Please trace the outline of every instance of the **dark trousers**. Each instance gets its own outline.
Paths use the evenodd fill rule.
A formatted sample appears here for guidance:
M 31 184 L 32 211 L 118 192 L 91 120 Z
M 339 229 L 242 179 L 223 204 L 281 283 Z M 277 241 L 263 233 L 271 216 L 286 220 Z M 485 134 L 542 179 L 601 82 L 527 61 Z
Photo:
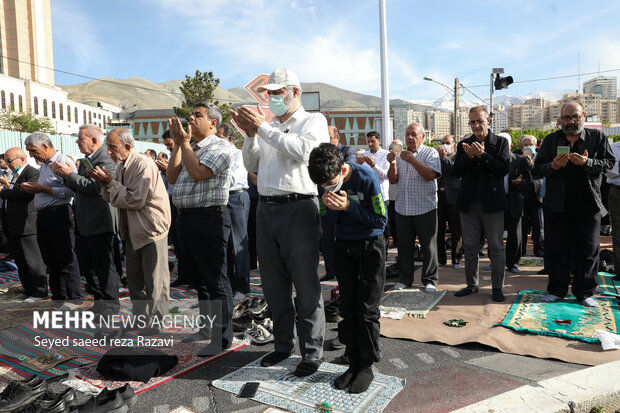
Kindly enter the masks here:
M 432 284 L 437 286 L 438 282 L 438 271 L 437 248 L 437 211 L 434 209 L 426 213 L 414 216 L 407 216 L 396 213 L 396 217 L 399 234 L 398 250 L 399 260 L 399 264 L 401 271 L 400 282 L 408 286 L 412 285 L 414 278 L 414 248 L 416 235 L 420 242 L 423 260 L 421 279 L 423 285 Z
M 228 268 L 227 272 L 231 283 L 232 291 L 248 294 L 250 291 L 250 259 L 248 245 L 248 218 L 250 210 L 250 199 L 247 191 L 235 193 L 229 194 L 228 212 L 229 210 L 231 225 L 231 230 L 228 242 L 228 248 L 227 252 L 228 262 Z
M 572 293 L 580 300 L 592 296 L 594 291 L 598 284 L 597 280 L 601 216 L 600 211 L 593 215 L 583 214 L 556 213 L 544 207 L 545 249 L 545 266 L 549 273 L 548 292 L 559 297 L 565 297 L 568 292 L 570 265 L 574 265 L 573 274 Z
M 101 309 L 108 308 L 117 313 L 120 307 L 119 300 L 119 275 L 116 269 L 114 251 L 114 240 L 115 234 L 110 232 L 79 237 L 82 244 L 79 250 L 81 254 L 86 254 L 80 261 L 80 270 L 82 275 L 89 274 L 88 279 L 92 279 L 95 281 L 91 287 L 95 302 L 94 305 Z
M 35 297 L 47 297 L 47 278 L 46 269 L 37 241 L 37 235 L 29 235 L 19 237 L 9 236 L 9 250 L 18 268 L 18 273 L 25 295 Z
M 382 295 L 385 281 L 385 240 L 381 235 L 370 239 L 358 240 L 348 240 L 338 239 L 335 244 L 337 276 L 340 293 L 340 303 L 339 312 L 343 320 L 338 323 L 338 335 L 341 342 L 346 345 L 345 353 L 349 356 L 352 365 L 356 363 L 361 367 L 366 367 L 380 360 L 379 344 L 380 324 L 379 301 Z
M 321 221 L 322 227 L 322 235 L 320 243 L 321 251 L 323 255 L 325 266 L 326 276 L 330 277 L 334 277 L 336 274 L 334 248 L 335 250 L 335 225 L 331 225 L 322 219 Z
M 79 268 L 74 248 L 74 220 L 71 208 L 68 204 L 61 206 L 46 208 L 38 212 L 37 225 L 37 239 L 43 259 L 50 272 L 49 283 L 53 300 L 64 301 L 81 301 L 80 291 L 81 287 Z
M 256 231 L 257 225 L 256 220 L 257 208 L 259 200 L 256 196 L 255 198 L 250 198 L 250 211 L 248 219 L 248 239 L 250 259 L 250 268 L 254 269 L 258 268 L 257 251 L 257 240 Z
M 438 191 L 438 206 L 437 210 L 438 218 L 437 244 L 438 256 L 438 263 L 447 264 L 447 256 L 445 239 L 446 229 L 446 224 L 448 225 L 450 233 L 450 239 L 451 259 L 453 265 L 460 263 L 462 255 L 462 245 L 461 234 L 460 215 L 453 205 L 448 204 L 446 200 L 444 191 Z
M 205 316 L 220 313 L 216 310 L 221 309 L 221 317 L 216 317 L 212 331 L 212 341 L 216 343 L 221 336 L 222 349 L 229 348 L 232 344 L 233 335 L 232 326 L 232 292 L 230 282 L 227 276 L 227 246 L 231 228 L 230 216 L 228 211 L 224 206 L 223 210 L 214 210 L 202 213 L 185 214 L 180 210 L 177 222 L 177 228 L 182 255 L 187 274 L 191 276 L 192 283 L 197 292 L 201 314 Z M 219 306 L 214 312 L 214 306 Z
M 177 279 L 189 284 L 191 277 L 186 274 L 185 261 L 181 257 L 182 253 L 182 249 L 179 245 L 179 233 L 177 229 L 178 215 L 178 210 L 172 201 L 171 196 L 169 199 L 171 210 L 171 218 L 172 216 L 171 224 L 169 232 L 169 239 L 173 246 L 175 255 L 177 259 Z
M 4 253 L 9 252 L 10 254 L 10 249 L 8 233 L 6 219 L 6 213 L 4 209 L 0 208 L 0 252 Z
M 504 228 L 507 232 L 507 236 L 505 248 L 505 258 L 506 268 L 510 269 L 518 264 L 522 254 L 522 246 L 521 239 L 522 235 L 521 224 L 521 216 L 517 217 L 513 217 L 509 210 L 504 212 Z
M 392 245 L 395 246 L 397 245 L 397 238 L 396 219 L 395 204 L 395 200 L 392 200 L 387 203 L 388 219 L 388 224 L 393 243 Z M 386 245 L 389 244 L 389 238 L 385 238 Z
M 527 252 L 528 235 L 531 229 L 531 234 L 533 245 L 533 253 L 537 256 L 543 256 L 543 244 L 541 231 L 542 227 L 541 223 L 540 214 L 542 206 L 536 199 L 532 199 L 524 198 L 524 205 L 522 225 L 522 253 L 524 256 Z

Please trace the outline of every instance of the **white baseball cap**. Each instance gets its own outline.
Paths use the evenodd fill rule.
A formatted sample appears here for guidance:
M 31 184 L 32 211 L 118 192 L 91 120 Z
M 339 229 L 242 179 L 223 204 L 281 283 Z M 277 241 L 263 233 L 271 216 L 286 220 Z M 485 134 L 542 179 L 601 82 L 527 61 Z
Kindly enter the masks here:
M 262 92 L 268 90 L 272 91 L 281 89 L 288 86 L 295 86 L 300 87 L 300 82 L 298 77 L 292 70 L 284 68 L 278 68 L 271 74 L 267 84 L 258 88 L 258 92 Z

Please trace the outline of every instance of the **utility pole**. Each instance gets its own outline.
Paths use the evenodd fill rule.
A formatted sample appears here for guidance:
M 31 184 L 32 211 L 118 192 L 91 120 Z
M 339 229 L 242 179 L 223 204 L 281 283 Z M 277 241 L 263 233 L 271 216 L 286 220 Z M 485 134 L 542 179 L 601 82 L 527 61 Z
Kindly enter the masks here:
M 455 78 L 454 95 L 454 134 L 455 142 L 460 140 L 461 136 L 460 125 L 459 100 L 459 92 L 460 94 L 459 87 L 460 87 L 459 78 Z
M 389 91 L 388 76 L 387 40 L 386 11 L 385 0 L 379 0 L 380 34 L 380 49 L 381 71 L 382 119 L 382 137 L 381 142 L 383 143 L 384 149 L 388 149 L 393 140 L 392 131 L 391 133 L 392 127 L 390 119 Z

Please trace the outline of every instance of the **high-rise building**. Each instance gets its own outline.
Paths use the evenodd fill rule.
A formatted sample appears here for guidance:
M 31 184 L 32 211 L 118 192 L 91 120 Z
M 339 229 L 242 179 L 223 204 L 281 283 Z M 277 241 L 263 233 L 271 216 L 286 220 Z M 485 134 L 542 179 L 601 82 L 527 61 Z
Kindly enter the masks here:
M 538 106 L 544 109 L 549 103 L 545 99 L 541 98 L 532 98 L 525 100 L 524 104 L 527 105 L 531 105 Z
M 1 0 L 0 5 L 0 21 L 2 25 L 0 29 L 0 73 L 12 77 L 20 79 L 29 79 L 33 81 L 54 86 L 52 33 L 50 0 Z
M 394 139 L 400 139 L 404 144 L 405 140 L 405 131 L 407 127 L 412 123 L 417 123 L 425 127 L 424 122 L 424 112 L 415 111 L 411 106 L 401 105 L 403 106 L 391 106 L 394 114 Z
M 583 83 L 583 90 L 584 94 L 592 93 L 598 95 L 604 99 L 615 99 L 618 97 L 617 92 L 617 77 L 612 77 L 599 76 L 594 78 Z
M 603 122 L 615 123 L 618 122 L 618 103 L 616 99 L 601 99 L 601 116 L 599 120 Z
M 562 99 L 558 103 L 560 104 L 560 108 L 567 103 L 569 103 L 572 101 L 578 101 L 583 107 L 589 120 L 601 120 L 601 96 L 597 94 L 591 93 L 577 93 L 575 94 L 565 94 Z
M 426 112 L 426 128 L 429 132 L 430 136 L 426 137 L 430 139 L 434 139 L 441 138 L 446 135 L 450 135 L 452 132 L 452 127 L 453 113 L 439 110 L 434 110 Z
M 508 117 L 505 105 L 502 105 L 497 104 L 493 106 L 493 116 L 491 126 L 493 132 L 498 133 L 509 128 Z
M 561 106 L 558 102 L 554 102 L 547 105 L 543 110 L 543 123 L 548 124 L 555 124 L 559 115 L 560 110 Z
M 508 118 L 508 126 L 513 129 L 533 129 L 540 128 L 543 122 L 542 109 L 540 106 L 534 105 L 524 105 L 513 105 L 507 110 Z

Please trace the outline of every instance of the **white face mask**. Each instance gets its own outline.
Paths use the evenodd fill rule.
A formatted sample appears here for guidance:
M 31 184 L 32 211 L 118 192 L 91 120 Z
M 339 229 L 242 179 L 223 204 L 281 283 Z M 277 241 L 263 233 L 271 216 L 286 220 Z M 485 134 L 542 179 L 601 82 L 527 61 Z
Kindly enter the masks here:
M 343 177 L 340 173 L 339 175 L 339 182 L 336 184 L 325 187 L 324 188 L 325 192 L 333 192 L 337 193 L 341 188 L 343 184 Z
M 449 144 L 442 144 L 443 148 L 447 155 L 451 154 L 451 145 Z

